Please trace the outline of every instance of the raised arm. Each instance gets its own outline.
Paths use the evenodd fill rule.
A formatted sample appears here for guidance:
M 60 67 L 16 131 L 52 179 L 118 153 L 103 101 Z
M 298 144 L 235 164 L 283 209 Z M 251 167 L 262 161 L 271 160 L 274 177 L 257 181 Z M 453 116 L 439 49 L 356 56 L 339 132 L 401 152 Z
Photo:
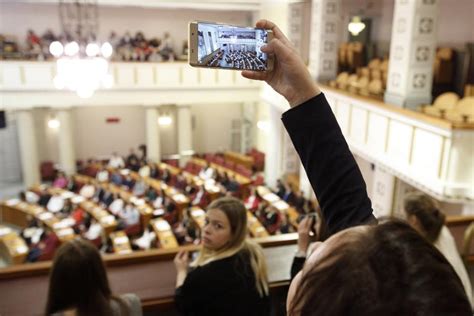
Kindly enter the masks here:
M 245 71 L 241 74 L 247 78 L 266 81 L 276 91 L 287 99 L 292 109 L 284 113 L 282 119 L 285 126 L 299 155 L 319 202 L 330 233 L 334 233 L 345 228 L 368 222 L 373 219 L 371 204 L 366 191 L 365 183 L 334 116 L 325 98 L 310 75 L 304 63 L 290 43 L 276 25 L 266 20 L 257 21 L 257 27 L 272 29 L 275 38 L 261 50 L 276 57 L 274 70 L 270 72 L 257 72 Z

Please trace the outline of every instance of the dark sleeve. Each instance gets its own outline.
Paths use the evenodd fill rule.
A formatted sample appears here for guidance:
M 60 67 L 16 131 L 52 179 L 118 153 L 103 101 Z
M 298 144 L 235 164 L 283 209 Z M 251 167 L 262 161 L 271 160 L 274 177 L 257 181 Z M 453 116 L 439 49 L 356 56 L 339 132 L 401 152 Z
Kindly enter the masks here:
M 371 204 L 367 194 L 365 183 L 353 156 L 350 151 L 334 115 L 323 93 L 321 93 L 304 103 L 289 110 L 283 114 L 282 121 L 298 153 L 320 204 L 323 215 L 327 223 L 330 235 L 346 228 L 366 222 L 373 218 Z
M 183 284 L 175 290 L 175 301 L 176 307 L 180 314 L 185 315 L 189 314 L 191 312 L 195 312 L 199 310 L 199 305 L 206 301 L 210 295 L 206 289 L 209 287 L 204 286 L 207 272 L 201 268 L 197 268 L 190 272 L 189 272 Z
M 297 257 L 295 256 L 292 263 L 291 270 L 291 280 L 295 277 L 298 272 L 302 270 L 303 267 L 306 260 L 306 258 L 304 257 Z

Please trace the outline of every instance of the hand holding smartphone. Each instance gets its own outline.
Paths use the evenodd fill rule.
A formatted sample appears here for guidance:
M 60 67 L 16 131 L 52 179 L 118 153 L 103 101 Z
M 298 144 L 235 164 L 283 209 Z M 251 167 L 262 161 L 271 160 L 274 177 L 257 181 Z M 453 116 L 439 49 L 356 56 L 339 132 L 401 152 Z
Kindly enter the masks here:
M 273 37 L 273 31 L 260 28 L 241 27 L 208 22 L 190 22 L 189 27 L 189 65 L 196 67 L 201 67 L 227 69 L 261 71 L 272 71 L 274 63 L 274 58 L 263 52 L 260 48 L 270 42 Z

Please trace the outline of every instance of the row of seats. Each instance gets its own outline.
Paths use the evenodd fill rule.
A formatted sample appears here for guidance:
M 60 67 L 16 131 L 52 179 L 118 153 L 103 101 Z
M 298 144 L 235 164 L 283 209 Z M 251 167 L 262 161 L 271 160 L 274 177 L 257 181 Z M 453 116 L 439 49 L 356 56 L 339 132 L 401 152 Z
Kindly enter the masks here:
M 436 98 L 432 105 L 425 105 L 421 107 L 421 111 L 429 115 L 449 120 L 453 122 L 468 123 L 474 123 L 474 97 L 472 96 L 465 97 L 461 99 L 456 93 L 452 92 L 448 92 L 442 94 Z

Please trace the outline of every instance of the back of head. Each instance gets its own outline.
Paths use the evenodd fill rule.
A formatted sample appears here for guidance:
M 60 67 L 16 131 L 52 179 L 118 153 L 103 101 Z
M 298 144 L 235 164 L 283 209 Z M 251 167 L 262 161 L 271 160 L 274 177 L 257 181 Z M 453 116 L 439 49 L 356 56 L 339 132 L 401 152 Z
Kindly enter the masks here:
M 46 309 L 47 315 L 68 309 L 75 308 L 79 315 L 110 315 L 112 312 L 110 308 L 109 301 L 111 297 L 111 292 L 108 281 L 106 271 L 99 253 L 95 246 L 89 242 L 82 239 L 76 239 L 66 243 L 59 248 L 54 259 L 50 274 L 50 280 L 48 298 Z
M 433 199 L 426 195 L 421 193 L 410 193 L 404 200 L 404 210 L 408 216 L 415 216 L 421 226 L 422 233 L 426 239 L 432 243 L 436 241 L 443 226 L 445 221 L 445 215 L 441 212 L 439 210 L 437 205 Z
M 364 233 L 354 233 L 328 256 L 316 265 L 304 267 L 300 283 L 290 307 L 289 315 L 378 315 L 424 315 L 428 316 L 445 315 L 471 315 L 471 308 L 460 280 L 450 264 L 438 250 L 404 222 L 391 220 L 376 226 L 370 226 Z

